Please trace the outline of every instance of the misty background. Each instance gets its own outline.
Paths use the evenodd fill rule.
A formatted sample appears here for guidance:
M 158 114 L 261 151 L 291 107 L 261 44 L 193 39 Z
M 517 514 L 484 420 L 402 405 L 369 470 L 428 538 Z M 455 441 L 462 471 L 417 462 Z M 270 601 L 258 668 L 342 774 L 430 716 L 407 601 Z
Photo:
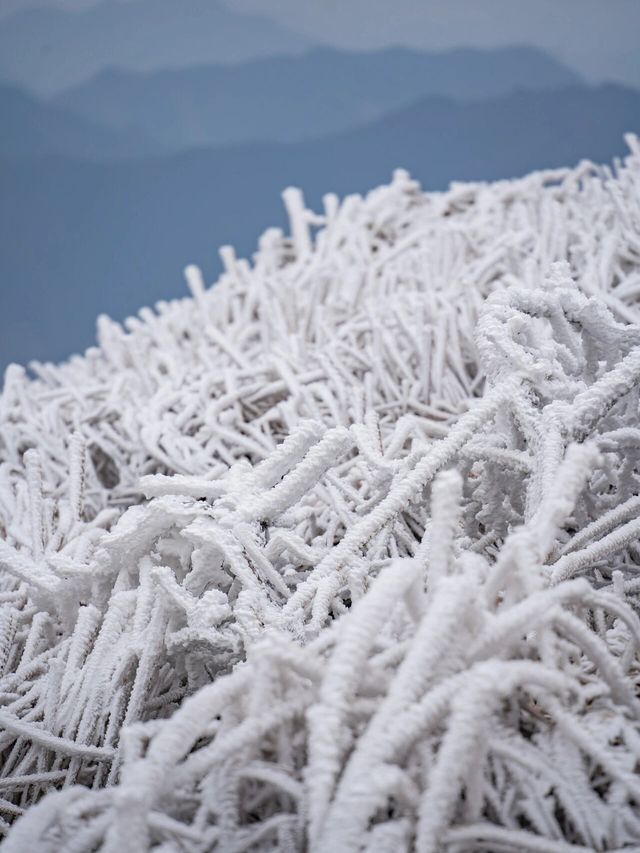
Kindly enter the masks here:
M 604 164 L 625 154 L 624 132 L 640 132 L 640 4 L 635 0 L 422 0 L 87 0 L 58 1 L 0 0 L 0 369 L 11 361 L 60 360 L 94 343 L 96 315 L 106 313 L 119 320 L 159 300 L 185 296 L 182 270 L 187 263 L 199 263 L 210 283 L 219 274 L 218 246 L 230 243 L 249 258 L 263 229 L 286 224 L 280 193 L 290 183 L 302 187 L 311 206 L 319 207 L 323 193 L 364 192 L 388 180 L 395 167 L 408 168 L 427 190 L 444 190 L 451 180 L 483 181 L 517 176 L 533 169 L 570 165 L 587 158 Z

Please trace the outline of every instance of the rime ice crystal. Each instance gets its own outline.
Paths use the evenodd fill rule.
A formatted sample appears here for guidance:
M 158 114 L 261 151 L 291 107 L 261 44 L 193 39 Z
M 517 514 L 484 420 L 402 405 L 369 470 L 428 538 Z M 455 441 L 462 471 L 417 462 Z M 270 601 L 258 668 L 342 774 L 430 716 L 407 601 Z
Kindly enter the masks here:
M 70 851 L 377 851 L 615 850 L 640 844 L 640 516 L 640 310 L 640 148 L 630 137 L 631 155 L 613 170 L 590 165 L 493 184 L 455 185 L 446 193 L 426 194 L 403 172 L 365 198 L 325 199 L 323 215 L 311 214 L 295 189 L 284 193 L 293 237 L 267 230 L 251 265 L 222 250 L 226 272 L 208 291 L 197 268 L 186 270 L 192 298 L 143 310 L 123 327 L 101 318 L 98 347 L 62 366 L 36 365 L 37 379 L 9 367 L 0 401 L 0 655 L 1 819 L 7 853 Z

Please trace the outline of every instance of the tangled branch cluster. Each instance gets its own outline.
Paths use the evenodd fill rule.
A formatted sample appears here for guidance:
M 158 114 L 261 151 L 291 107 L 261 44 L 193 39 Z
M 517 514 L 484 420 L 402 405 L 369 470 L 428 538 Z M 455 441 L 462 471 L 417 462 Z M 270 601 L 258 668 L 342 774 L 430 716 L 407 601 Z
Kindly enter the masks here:
M 308 851 L 312 853 L 623 850 L 640 845 L 640 310 L 640 146 L 630 137 L 631 155 L 613 170 L 588 165 L 503 183 L 453 186 L 446 194 L 423 194 L 404 172 L 366 197 L 326 198 L 322 217 L 308 212 L 294 189 L 284 193 L 293 236 L 267 231 L 251 266 L 223 249 L 226 273 L 207 291 L 197 270 L 186 271 L 193 298 L 144 310 L 124 326 L 100 319 L 98 347 L 62 366 L 35 365 L 36 380 L 14 365 L 8 369 L 0 405 L 0 811 L 5 853 Z

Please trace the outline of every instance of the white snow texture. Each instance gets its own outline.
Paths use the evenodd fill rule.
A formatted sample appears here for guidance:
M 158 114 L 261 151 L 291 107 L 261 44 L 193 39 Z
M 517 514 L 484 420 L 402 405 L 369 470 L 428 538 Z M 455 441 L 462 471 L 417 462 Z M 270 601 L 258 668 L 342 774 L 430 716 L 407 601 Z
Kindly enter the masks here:
M 364 198 L 326 196 L 321 216 L 307 211 L 298 190 L 284 191 L 292 237 L 267 230 L 251 265 L 223 248 L 224 275 L 208 290 L 196 268 L 186 270 L 192 297 L 146 309 L 123 325 L 99 319 L 99 346 L 63 365 L 35 365 L 36 379 L 11 365 L 0 401 L 0 811 L 4 853 L 308 851 L 312 853 L 514 851 L 558 852 L 640 850 L 640 144 L 629 136 L 630 155 L 610 168 L 590 164 L 491 184 L 456 184 L 446 193 L 423 193 L 404 171 Z

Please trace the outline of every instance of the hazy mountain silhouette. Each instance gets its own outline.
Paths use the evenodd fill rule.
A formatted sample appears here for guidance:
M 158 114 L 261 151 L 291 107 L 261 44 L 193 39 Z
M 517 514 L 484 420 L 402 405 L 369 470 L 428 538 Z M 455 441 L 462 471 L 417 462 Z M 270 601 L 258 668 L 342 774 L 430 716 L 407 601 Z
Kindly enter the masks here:
M 202 265 L 209 281 L 218 273 L 217 246 L 231 242 L 243 253 L 250 252 L 263 228 L 284 223 L 279 192 L 289 184 L 299 184 L 315 207 L 325 192 L 365 191 L 388 179 L 394 167 L 407 166 L 426 188 L 443 189 L 451 180 L 511 178 L 532 169 L 573 164 L 586 157 L 603 162 L 624 153 L 623 132 L 640 130 L 640 92 L 607 85 L 599 88 L 573 87 L 551 92 L 522 91 L 485 102 L 460 102 L 430 97 L 357 131 L 297 144 L 256 144 L 181 153 L 138 162 L 91 163 L 62 157 L 0 163 L 0 232 L 3 246 L 0 258 L 3 309 L 0 324 L 0 364 L 33 357 L 57 359 L 92 343 L 95 316 L 103 310 L 119 318 L 159 299 L 183 294 L 182 269 L 189 261 Z
M 297 52 L 309 47 L 309 40 L 292 33 L 266 17 L 235 14 L 219 0 L 137 0 L 137 2 L 102 2 L 82 12 L 42 7 L 13 14 L 0 23 L 0 77 L 20 83 L 41 93 L 55 92 L 86 79 L 110 65 L 139 70 L 190 66 L 210 62 L 238 62 L 255 57 Z
M 8 85 L 0 84 L 0 114 L 2 118 L 2 132 L 0 136 L 0 157 L 31 157 L 57 153 L 77 157 L 108 159 L 147 155 L 162 150 L 160 146 L 151 142 L 138 130 L 118 130 L 105 127 L 92 121 L 78 116 L 59 106 L 42 102 L 24 91 Z
M 439 53 L 422 53 L 400 48 L 361 54 L 318 48 L 302 56 L 269 58 L 231 67 L 215 66 L 141 74 L 112 69 L 60 96 L 60 102 L 80 115 L 116 128 L 137 127 L 152 137 L 175 148 L 260 140 L 295 141 L 352 129 L 429 94 L 466 99 L 499 96 L 518 88 L 549 89 L 579 83 L 578 75 L 542 51 L 529 47 L 513 47 L 493 50 L 460 49 Z
M 429 187 L 442 188 L 452 180 L 491 180 L 516 177 L 532 170 L 572 165 L 584 157 L 603 164 L 625 149 L 623 135 L 628 131 L 640 132 L 640 91 L 612 84 L 597 87 L 575 86 L 548 92 L 517 91 L 502 98 L 471 102 L 458 102 L 442 98 L 426 98 L 373 124 L 330 140 L 332 156 L 327 158 L 331 172 L 320 176 L 329 188 L 366 188 L 384 177 L 384 170 L 401 164 Z M 319 159 L 325 147 L 321 139 L 299 146 L 303 166 Z

